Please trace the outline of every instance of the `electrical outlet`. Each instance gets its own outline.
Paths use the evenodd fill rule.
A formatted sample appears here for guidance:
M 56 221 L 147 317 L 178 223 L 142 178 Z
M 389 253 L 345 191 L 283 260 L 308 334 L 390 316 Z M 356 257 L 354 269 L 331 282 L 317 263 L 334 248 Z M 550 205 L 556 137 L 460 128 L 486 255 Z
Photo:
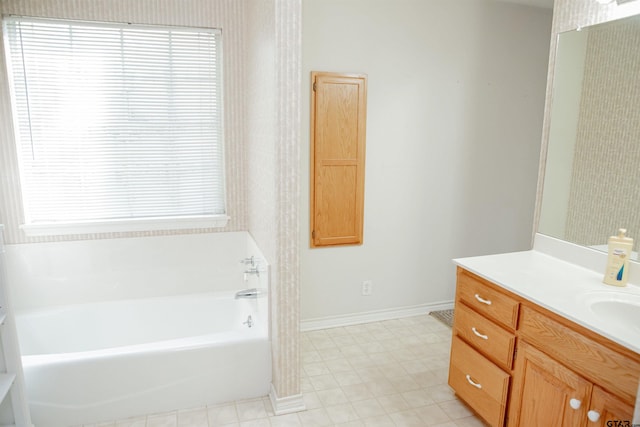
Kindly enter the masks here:
M 372 294 L 372 287 L 373 285 L 371 280 L 364 280 L 362 284 L 362 295 L 365 296 L 371 296 Z

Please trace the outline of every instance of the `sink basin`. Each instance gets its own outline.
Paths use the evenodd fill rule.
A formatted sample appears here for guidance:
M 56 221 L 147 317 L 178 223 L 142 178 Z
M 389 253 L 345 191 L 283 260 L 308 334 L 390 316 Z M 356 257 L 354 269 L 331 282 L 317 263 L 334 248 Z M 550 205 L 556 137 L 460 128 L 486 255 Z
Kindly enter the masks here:
M 604 322 L 629 330 L 631 329 L 640 334 L 640 295 L 621 291 L 603 291 L 601 292 L 593 292 L 586 295 L 585 301 L 590 311 Z

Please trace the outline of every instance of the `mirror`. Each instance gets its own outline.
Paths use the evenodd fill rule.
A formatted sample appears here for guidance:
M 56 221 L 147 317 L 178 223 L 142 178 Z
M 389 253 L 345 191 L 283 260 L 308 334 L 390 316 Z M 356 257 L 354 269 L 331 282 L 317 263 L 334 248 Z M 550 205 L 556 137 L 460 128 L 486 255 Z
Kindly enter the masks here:
M 554 71 L 549 138 L 538 232 L 573 243 L 607 251 L 607 238 L 617 233 L 618 228 L 627 228 L 627 236 L 634 238 L 634 251 L 638 251 L 640 239 L 640 15 L 560 34 Z

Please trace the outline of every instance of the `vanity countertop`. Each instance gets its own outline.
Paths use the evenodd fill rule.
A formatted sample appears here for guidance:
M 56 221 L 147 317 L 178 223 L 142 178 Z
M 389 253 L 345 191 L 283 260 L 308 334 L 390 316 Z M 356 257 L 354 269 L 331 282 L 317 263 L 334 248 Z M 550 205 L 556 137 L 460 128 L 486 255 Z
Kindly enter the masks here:
M 603 275 L 589 269 L 562 260 L 535 250 L 455 259 L 454 263 L 465 269 L 539 305 L 593 331 L 635 352 L 640 354 L 640 325 L 630 320 L 626 322 L 616 319 L 609 319 L 591 310 L 591 302 L 610 299 L 635 300 L 640 301 L 640 287 L 630 284 L 625 287 L 613 287 L 602 283 Z

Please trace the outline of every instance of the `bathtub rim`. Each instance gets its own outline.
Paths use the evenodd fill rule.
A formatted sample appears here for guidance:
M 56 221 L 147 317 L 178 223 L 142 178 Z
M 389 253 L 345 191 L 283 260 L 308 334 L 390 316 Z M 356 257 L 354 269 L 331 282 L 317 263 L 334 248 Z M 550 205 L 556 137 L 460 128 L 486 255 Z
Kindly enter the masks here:
M 227 343 L 255 340 L 269 339 L 268 313 L 257 309 L 254 324 L 251 328 L 241 325 L 236 325 L 234 329 L 206 334 L 193 335 L 177 338 L 153 341 L 136 344 L 130 344 L 79 351 L 64 352 L 27 354 L 21 347 L 22 363 L 24 367 L 36 366 L 48 363 L 61 363 L 88 359 L 95 360 L 108 357 L 116 357 L 120 355 L 147 354 L 161 351 L 176 350 L 188 350 L 212 346 L 220 346 Z M 30 316 L 58 314 L 74 308 L 91 306 L 103 309 L 122 303 L 134 303 L 144 301 L 168 301 L 178 299 L 187 300 L 192 298 L 205 296 L 220 300 L 234 300 L 235 289 L 227 291 L 199 292 L 172 296 L 161 296 L 104 301 L 53 306 L 44 308 L 35 308 L 17 311 L 15 314 L 17 327 L 20 323 L 20 318 Z M 267 291 L 259 295 L 258 300 L 267 299 Z M 18 341 L 20 338 L 20 328 L 18 328 Z

